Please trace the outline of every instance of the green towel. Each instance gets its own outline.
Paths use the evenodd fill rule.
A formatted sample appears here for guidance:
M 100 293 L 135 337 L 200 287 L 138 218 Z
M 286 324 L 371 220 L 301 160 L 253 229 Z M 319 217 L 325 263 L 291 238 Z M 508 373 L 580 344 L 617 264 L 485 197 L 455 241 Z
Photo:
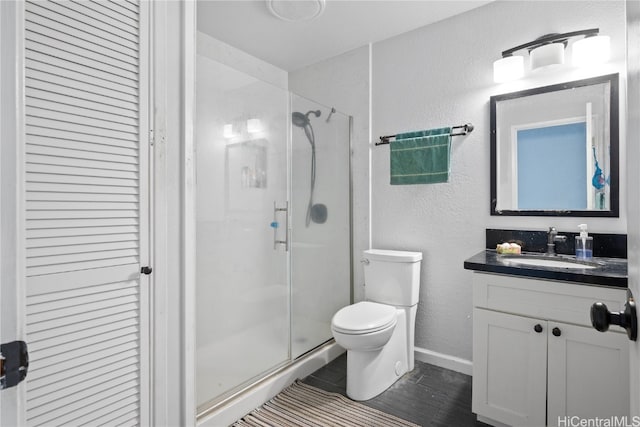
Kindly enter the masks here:
M 448 181 L 450 166 L 451 128 L 441 128 L 423 131 L 412 132 L 396 135 L 396 139 L 390 145 L 390 185 L 443 183 Z

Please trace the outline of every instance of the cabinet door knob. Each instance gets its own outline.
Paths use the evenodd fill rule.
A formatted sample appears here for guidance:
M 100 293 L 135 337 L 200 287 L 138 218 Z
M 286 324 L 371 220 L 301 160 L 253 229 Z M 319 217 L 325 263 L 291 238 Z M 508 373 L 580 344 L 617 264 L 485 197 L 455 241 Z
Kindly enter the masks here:
M 541 333 L 543 331 L 543 327 L 539 324 L 536 324 L 534 327 L 534 331 L 538 333 Z
M 552 330 L 552 334 L 557 337 L 561 336 L 561 331 L 558 327 L 554 327 Z
M 590 311 L 591 322 L 593 327 L 600 332 L 606 332 L 611 324 L 618 325 L 625 329 L 630 340 L 636 341 L 638 328 L 637 323 L 637 317 L 634 299 L 630 291 L 628 289 L 627 294 L 628 299 L 624 306 L 624 310 L 619 312 L 610 312 L 605 304 L 601 302 L 597 302 L 592 305 Z

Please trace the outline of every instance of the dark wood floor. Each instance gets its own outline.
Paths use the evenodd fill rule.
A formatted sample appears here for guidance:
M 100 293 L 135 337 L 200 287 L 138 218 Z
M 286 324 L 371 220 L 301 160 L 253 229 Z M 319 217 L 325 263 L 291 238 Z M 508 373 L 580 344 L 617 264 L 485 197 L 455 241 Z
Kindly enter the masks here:
M 475 415 L 471 411 L 471 377 L 460 373 L 418 361 L 416 361 L 414 370 L 406 374 L 387 390 L 380 395 L 372 399 L 361 403 L 423 426 L 463 427 L 470 426 L 488 426 L 477 421 Z M 346 396 L 346 353 L 301 381 L 327 391 L 336 392 Z

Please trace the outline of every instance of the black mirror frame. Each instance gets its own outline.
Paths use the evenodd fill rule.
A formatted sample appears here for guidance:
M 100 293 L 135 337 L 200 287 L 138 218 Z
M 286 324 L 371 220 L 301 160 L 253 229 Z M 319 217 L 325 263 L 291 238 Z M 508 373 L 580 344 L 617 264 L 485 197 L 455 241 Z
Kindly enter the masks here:
M 490 215 L 495 216 L 560 216 L 583 217 L 619 217 L 619 73 L 608 75 L 519 91 L 490 97 L 490 178 L 491 182 L 490 197 Z M 496 210 L 497 200 L 497 129 L 496 102 L 544 93 L 598 84 L 610 83 L 610 164 L 611 168 L 610 177 L 610 209 L 606 211 L 589 210 Z

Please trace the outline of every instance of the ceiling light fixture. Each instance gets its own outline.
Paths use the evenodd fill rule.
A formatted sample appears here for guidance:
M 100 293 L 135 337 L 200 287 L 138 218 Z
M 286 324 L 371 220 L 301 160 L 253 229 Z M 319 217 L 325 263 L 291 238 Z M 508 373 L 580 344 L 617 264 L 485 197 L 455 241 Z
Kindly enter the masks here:
M 526 49 L 530 52 L 530 69 L 533 71 L 545 69 L 563 64 L 565 57 L 565 48 L 572 37 L 584 37 L 572 44 L 572 64 L 577 67 L 605 62 L 609 59 L 609 53 L 610 37 L 599 35 L 599 28 L 590 29 L 558 34 L 549 34 L 527 43 L 515 47 L 502 52 L 502 58 L 494 62 L 494 82 L 500 83 L 518 79 L 524 75 L 524 57 L 520 55 L 514 55 L 515 52 Z
M 316 18 L 322 14 L 326 5 L 326 0 L 265 0 L 267 7 L 271 14 L 280 19 L 289 22 L 293 22 L 308 21 Z

